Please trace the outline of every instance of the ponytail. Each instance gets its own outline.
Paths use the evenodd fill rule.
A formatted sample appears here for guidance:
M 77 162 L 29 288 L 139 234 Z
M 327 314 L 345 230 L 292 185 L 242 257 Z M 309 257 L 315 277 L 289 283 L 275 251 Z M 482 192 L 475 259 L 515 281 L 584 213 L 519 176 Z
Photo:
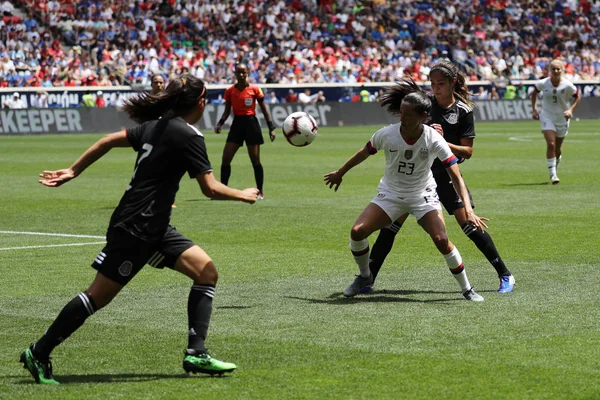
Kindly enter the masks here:
M 381 107 L 385 107 L 388 113 L 395 115 L 400 114 L 400 107 L 403 99 L 409 94 L 419 92 L 425 95 L 425 91 L 420 87 L 417 84 L 411 77 L 402 77 L 394 86 L 387 88 L 381 96 L 379 102 Z
M 158 94 L 144 93 L 126 100 L 123 109 L 129 116 L 133 120 L 139 123 L 153 120 L 162 119 L 166 120 L 187 114 L 194 110 L 197 105 L 199 100 L 206 97 L 206 90 L 204 82 L 200 79 L 188 74 L 178 78 L 172 79 L 164 90 Z

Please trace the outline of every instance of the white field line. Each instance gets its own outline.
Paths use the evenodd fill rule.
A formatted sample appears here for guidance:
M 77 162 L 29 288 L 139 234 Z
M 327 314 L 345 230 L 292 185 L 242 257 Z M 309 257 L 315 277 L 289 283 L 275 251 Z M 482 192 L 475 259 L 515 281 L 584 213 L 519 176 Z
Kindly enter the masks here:
M 0 233 L 6 234 L 10 234 L 33 235 L 45 236 L 62 237 L 85 238 L 104 239 L 106 236 L 86 235 L 67 234 L 55 233 L 33 232 L 11 231 L 6 231 L 0 230 Z
M 101 242 L 94 242 L 76 243 L 60 244 L 48 245 L 26 246 L 14 247 L 0 248 L 0 251 L 10 250 L 31 249 L 47 248 L 58 247 L 64 247 L 77 246 L 104 244 L 107 242 L 103 241 Z

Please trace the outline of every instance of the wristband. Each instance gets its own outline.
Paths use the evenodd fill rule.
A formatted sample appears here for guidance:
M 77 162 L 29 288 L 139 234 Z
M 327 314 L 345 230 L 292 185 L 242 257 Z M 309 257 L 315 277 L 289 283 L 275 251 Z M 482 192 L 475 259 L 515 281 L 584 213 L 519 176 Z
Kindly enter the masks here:
M 273 131 L 276 130 L 276 127 L 274 123 L 272 122 L 274 121 L 267 121 L 267 123 L 269 131 Z

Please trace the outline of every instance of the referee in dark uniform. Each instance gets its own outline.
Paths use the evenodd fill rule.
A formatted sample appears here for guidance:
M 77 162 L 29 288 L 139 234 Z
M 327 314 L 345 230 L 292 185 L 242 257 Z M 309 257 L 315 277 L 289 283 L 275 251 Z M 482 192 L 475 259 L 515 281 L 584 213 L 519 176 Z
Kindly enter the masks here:
M 462 161 L 471 158 L 473 150 L 473 141 L 475 137 L 473 107 L 465 78 L 455 65 L 447 61 L 440 61 L 431 68 L 430 77 L 433 93 L 429 94 L 432 104 L 429 124 L 444 136 L 454 154 Z M 436 159 L 431 169 L 437 185 L 437 192 L 440 200 L 449 214 L 453 215 L 463 231 L 467 236 L 477 247 L 495 269 L 500 283 L 498 292 L 503 293 L 513 292 L 515 279 L 506 266 L 488 232 L 478 229 L 468 222 L 463 203 L 457 193 L 443 164 Z M 370 269 L 375 279 L 387 255 L 391 251 L 395 237 L 404 222 L 406 218 L 393 222 L 390 227 L 381 230 L 370 254 Z M 411 86 L 414 82 L 405 81 L 407 94 L 414 90 Z M 471 203 L 474 209 L 475 205 L 469 191 Z M 372 287 L 366 289 L 364 293 L 372 292 Z
M 80 156 L 70 168 L 53 171 L 45 171 L 40 175 L 42 184 L 49 187 L 57 187 L 75 178 L 114 147 L 131 147 L 138 153 L 132 179 L 111 218 L 107 232 L 107 244 L 96 257 L 92 265 L 98 272 L 88 289 L 74 297 L 63 309 L 42 337 L 22 353 L 21 361 L 38 383 L 51 384 L 59 383 L 53 378 L 50 356 L 53 349 L 78 329 L 88 317 L 108 304 L 131 279 L 147 264 L 157 268 L 170 268 L 189 276 L 194 281 L 188 299 L 188 344 L 182 365 L 187 372 L 217 374 L 234 371 L 235 364 L 220 361 L 210 356 L 205 347 L 205 340 L 209 325 L 218 274 L 213 262 L 206 252 L 170 225 L 171 208 L 182 178 L 186 173 L 198 182 L 203 194 L 209 198 L 238 200 L 252 204 L 256 201 L 258 189 L 252 188 L 240 190 L 230 188 L 215 179 L 207 154 L 203 134 L 192 125 L 201 118 L 205 107 L 205 85 L 200 79 L 187 75 L 171 81 L 164 91 L 154 94 L 146 93 L 127 101 L 124 108 L 131 118 L 141 124 L 133 128 L 104 136 Z
M 275 126 L 271 119 L 269 111 L 264 102 L 264 95 L 259 86 L 248 83 L 248 66 L 241 63 L 235 67 L 236 84 L 226 89 L 224 97 L 225 101 L 225 109 L 215 128 L 215 133 L 220 133 L 223 125 L 233 109 L 234 117 L 223 152 L 221 168 L 221 182 L 227 185 L 231 174 L 231 163 L 237 151 L 245 142 L 247 147 L 249 157 L 254 170 L 256 185 L 260 192 L 258 197 L 259 201 L 264 198 L 263 189 L 264 173 L 260 158 L 260 147 L 264 142 L 261 129 L 256 116 L 256 102 L 262 111 L 268 125 L 270 140 L 275 141 Z

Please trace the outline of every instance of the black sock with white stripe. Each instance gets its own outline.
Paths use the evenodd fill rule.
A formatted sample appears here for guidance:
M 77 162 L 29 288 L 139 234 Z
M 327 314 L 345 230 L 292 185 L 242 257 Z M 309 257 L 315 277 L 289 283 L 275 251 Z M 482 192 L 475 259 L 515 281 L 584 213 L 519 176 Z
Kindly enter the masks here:
M 492 239 L 488 232 L 479 230 L 472 223 L 468 223 L 461 227 L 463 231 L 473 242 L 494 268 L 499 276 L 506 276 L 511 275 L 511 273 L 504 263 L 498 252 Z
M 215 285 L 193 285 L 190 292 L 188 300 L 188 349 L 197 351 L 195 353 L 201 353 L 206 351 L 205 342 L 212 312 L 212 304 L 215 293 Z
M 34 344 L 33 352 L 36 357 L 42 359 L 47 359 L 54 348 L 61 343 L 80 327 L 88 317 L 95 313 L 96 307 L 93 300 L 86 292 L 82 292 L 68 303 L 62 310 L 43 336 Z

